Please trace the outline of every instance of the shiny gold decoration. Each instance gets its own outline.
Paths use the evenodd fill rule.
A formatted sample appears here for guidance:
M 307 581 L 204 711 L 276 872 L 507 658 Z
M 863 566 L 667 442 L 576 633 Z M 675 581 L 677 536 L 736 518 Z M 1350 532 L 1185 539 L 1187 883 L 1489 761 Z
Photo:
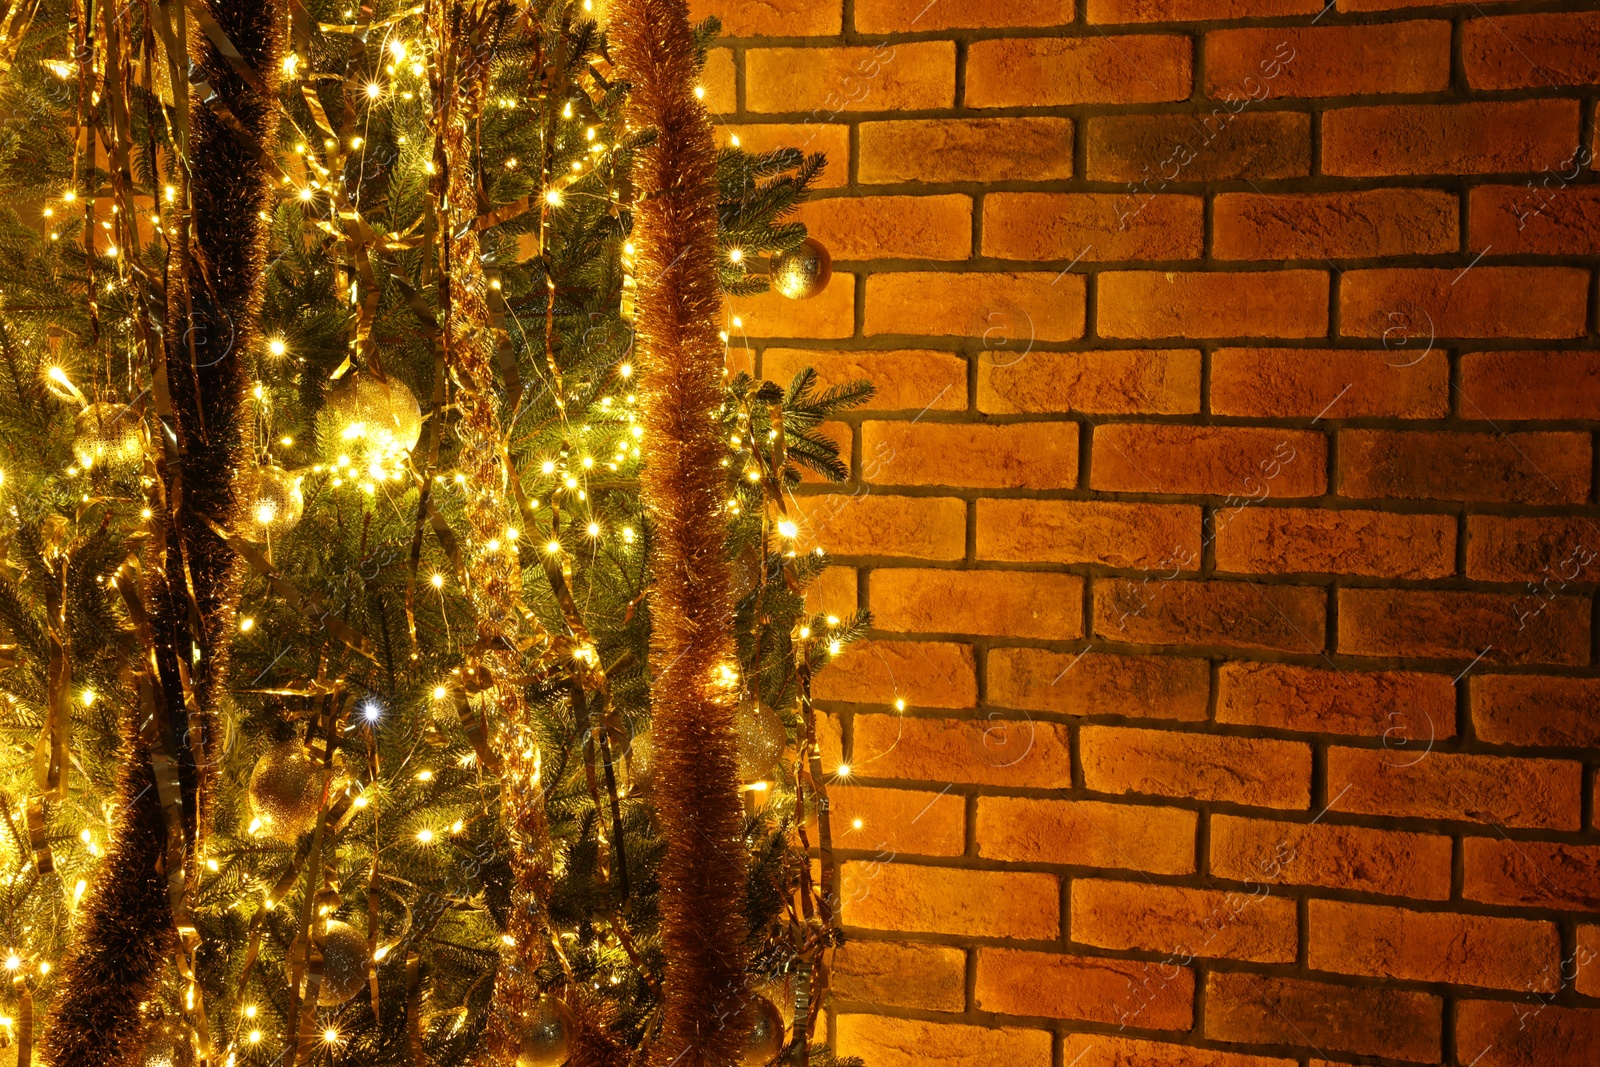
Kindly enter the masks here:
M 260 822 L 259 832 L 281 840 L 293 841 L 314 825 L 321 804 L 323 771 L 297 739 L 276 743 L 264 754 L 252 773 L 248 788 L 248 796 L 252 817 Z
M 242 500 L 243 512 L 256 529 L 280 535 L 292 530 L 302 518 L 304 510 L 304 499 L 301 488 L 302 475 L 268 463 L 257 468 L 252 479 L 248 483 L 249 491 Z
M 831 256 L 825 247 L 816 239 L 808 237 L 795 249 L 774 255 L 770 264 L 772 286 L 782 295 L 793 300 L 809 299 L 822 292 L 828 284 L 832 274 Z
M 419 403 L 409 388 L 397 379 L 381 377 L 370 371 L 356 371 L 331 385 L 324 408 L 318 415 L 318 431 L 323 451 L 337 471 L 350 471 L 349 477 L 373 482 L 400 478 L 405 463 L 421 434 L 422 423 Z
M 774 708 L 755 700 L 741 701 L 735 713 L 733 725 L 736 735 L 736 742 L 740 773 L 746 783 L 767 779 L 787 746 L 787 732 L 781 716 Z
M 521 1023 L 519 1044 L 515 1062 L 517 1067 L 560 1067 L 569 1060 L 573 1038 L 577 1024 L 573 1013 L 563 1001 L 548 995 L 538 998 L 530 1007 Z
M 773 1061 L 782 1050 L 785 1039 L 784 1021 L 777 1007 L 764 996 L 751 994 L 742 1006 L 732 1025 L 739 1035 L 738 1061 L 741 1067 L 765 1067 Z
M 661 865 L 660 945 L 667 962 L 660 1030 L 650 1060 L 659 1067 L 721 1067 L 736 1060 L 741 1041 L 721 1016 L 729 991 L 743 987 L 746 972 L 745 869 L 737 757 L 732 725 L 739 683 L 733 628 L 733 574 L 728 560 L 725 470 L 726 443 L 716 420 L 706 417 L 724 403 L 721 293 L 716 269 L 718 212 L 715 149 L 708 115 L 693 91 L 699 76 L 696 43 L 684 0 L 614 0 L 609 28 L 618 77 L 631 85 L 624 117 L 633 129 L 655 129 L 656 139 L 637 153 L 631 174 L 635 208 L 631 240 L 637 250 L 635 332 L 644 416 L 640 495 L 657 532 L 651 540 L 651 608 L 652 730 L 657 769 L 653 790 L 666 849 Z
M 323 945 L 322 972 L 318 989 L 317 1003 L 323 1007 L 337 1006 L 351 999 L 367 985 L 371 960 L 366 937 L 353 926 L 340 920 L 332 919 L 327 922 Z M 305 993 L 303 943 L 297 938 L 285 959 L 286 970 L 291 970 L 295 960 L 302 960 L 301 996 Z
M 143 450 L 142 420 L 133 408 L 119 403 L 103 402 L 89 404 L 78 412 L 74 421 L 73 451 L 79 463 L 85 467 L 125 467 L 138 462 Z

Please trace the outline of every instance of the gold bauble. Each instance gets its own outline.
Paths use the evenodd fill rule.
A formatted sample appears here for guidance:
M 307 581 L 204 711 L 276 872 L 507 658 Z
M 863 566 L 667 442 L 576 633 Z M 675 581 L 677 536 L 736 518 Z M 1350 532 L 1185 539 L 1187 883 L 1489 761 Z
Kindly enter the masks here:
M 831 257 L 826 248 L 816 239 L 808 237 L 793 250 L 772 256 L 770 267 L 772 285 L 782 296 L 797 300 L 811 298 L 825 289 L 831 277 L 832 269 Z
M 781 716 L 775 709 L 759 701 L 747 700 L 740 702 L 735 711 L 733 723 L 736 734 L 736 750 L 740 774 L 744 782 L 752 782 L 766 779 L 782 755 L 787 743 L 787 732 Z
M 281 840 L 293 841 L 314 825 L 321 806 L 324 769 L 307 753 L 300 741 L 292 739 L 275 744 L 267 750 L 255 767 L 248 786 L 248 798 L 253 818 L 260 820 L 262 833 Z
M 542 995 L 526 1012 L 519 1026 L 519 1045 L 515 1067 L 559 1067 L 569 1059 L 573 1038 L 577 1028 L 576 1018 L 564 1002 L 552 996 Z
M 371 960 L 366 937 L 348 923 L 331 918 L 327 923 L 323 946 L 322 973 L 318 990 L 318 1005 L 324 1007 L 338 1006 L 351 999 L 367 985 Z M 297 936 L 286 959 L 286 968 L 291 974 L 294 961 L 303 954 L 303 943 Z M 305 991 L 304 967 L 299 992 L 303 995 Z
M 631 786 L 631 791 L 636 793 L 648 790 L 653 773 L 654 753 L 653 735 L 649 732 L 640 730 L 632 736 L 626 749 L 627 765 Z
M 143 1067 L 178 1067 L 180 1060 L 180 1040 L 175 1026 L 166 1019 L 161 1019 L 152 1025 L 143 1050 Z
M 256 528 L 276 534 L 287 533 L 300 521 L 304 511 L 304 499 L 301 488 L 302 475 L 270 464 L 257 467 L 248 483 L 248 490 L 242 497 L 245 515 Z
M 113 467 L 129 465 L 138 461 L 143 451 L 142 423 L 139 415 L 130 406 L 118 403 L 105 402 L 88 404 L 75 415 L 73 449 L 78 462 L 86 468 L 100 466 Z
M 785 1040 L 785 1026 L 777 1007 L 764 996 L 750 994 L 733 1021 L 740 1038 L 738 1051 L 739 1063 L 744 1067 L 764 1067 L 775 1059 L 782 1050 Z
M 370 372 L 356 371 L 333 385 L 318 419 L 319 438 L 326 457 L 337 462 L 343 456 L 355 477 L 381 478 L 399 469 L 420 438 L 422 421 L 417 399 L 404 383 L 392 378 L 381 378 Z

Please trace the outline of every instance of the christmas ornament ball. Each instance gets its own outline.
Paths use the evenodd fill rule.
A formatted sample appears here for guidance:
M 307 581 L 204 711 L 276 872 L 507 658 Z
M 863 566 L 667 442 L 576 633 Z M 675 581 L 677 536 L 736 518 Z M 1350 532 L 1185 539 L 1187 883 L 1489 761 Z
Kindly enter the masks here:
M 417 398 L 404 383 L 396 379 L 380 377 L 369 371 L 356 371 L 332 385 L 318 419 L 320 436 L 331 459 L 342 454 L 352 460 L 359 473 L 375 464 L 382 466 L 408 453 L 415 447 L 421 432 L 421 414 Z
M 292 841 L 314 825 L 320 807 L 322 794 L 322 769 L 310 756 L 298 740 L 291 739 L 271 746 L 256 765 L 249 782 L 248 797 L 252 816 L 261 822 L 263 832 L 277 839 Z
M 782 296 L 797 300 L 810 298 L 821 292 L 828 284 L 832 271 L 831 257 L 826 248 L 816 239 L 808 237 L 795 249 L 772 256 L 770 268 L 772 284 Z
M 139 415 L 130 406 L 118 403 L 103 402 L 88 404 L 77 413 L 74 420 L 73 451 L 80 464 L 85 467 L 125 465 L 137 461 L 142 452 L 142 427 Z
M 782 1050 L 785 1039 L 785 1025 L 777 1007 L 764 996 L 751 995 L 741 1008 L 734 1022 L 740 1032 L 739 1061 L 742 1067 L 764 1067 L 772 1062 Z
M 647 731 L 641 730 L 633 734 L 626 749 L 626 764 L 633 792 L 642 792 L 648 789 L 653 772 L 654 754 L 653 735 Z
M 318 990 L 318 1004 L 323 1007 L 337 1006 L 351 999 L 367 985 L 370 961 L 367 939 L 352 925 L 336 919 L 329 919 L 323 943 L 322 973 Z M 292 972 L 293 961 L 302 954 L 301 943 L 297 937 L 286 960 L 286 968 Z M 302 978 L 300 990 L 304 995 L 306 981 Z
M 178 1059 L 178 1041 L 173 1027 L 165 1019 L 153 1025 L 144 1047 L 143 1058 L 144 1067 L 177 1067 Z
M 525 1015 L 521 1025 L 516 1067 L 559 1067 L 569 1059 L 573 1036 L 576 1030 L 576 1019 L 566 1004 L 553 996 L 545 995 L 540 997 Z
M 285 533 L 299 523 L 304 511 L 304 499 L 301 488 L 301 475 L 270 464 L 257 467 L 250 489 L 244 500 L 246 514 L 254 524 L 273 533 Z
M 733 723 L 736 735 L 736 750 L 740 774 L 745 783 L 766 779 L 782 755 L 787 743 L 787 733 L 781 716 L 776 710 L 765 704 L 754 700 L 740 701 L 735 713 Z

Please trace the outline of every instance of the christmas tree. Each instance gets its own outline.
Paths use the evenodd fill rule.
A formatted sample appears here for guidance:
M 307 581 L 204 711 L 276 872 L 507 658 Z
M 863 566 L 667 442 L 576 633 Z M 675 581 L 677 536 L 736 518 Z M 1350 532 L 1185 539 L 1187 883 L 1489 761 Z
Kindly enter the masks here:
M 826 280 L 826 256 L 787 216 L 824 163 L 820 156 L 717 149 L 694 83 L 715 24 L 690 28 L 682 0 L 379 3 L 367 8 L 313 3 L 47 0 L 10 5 L 0 23 L 7 122 L 0 146 L 0 409 L 3 498 L 0 909 L 7 974 L 0 1042 L 31 1064 L 755 1064 L 829 1057 L 819 1041 L 834 904 L 826 793 L 809 696 L 811 678 L 867 621 L 810 614 L 804 592 L 826 559 L 798 551 L 785 500 L 802 469 L 841 479 L 844 465 L 818 423 L 871 394 L 865 383 L 822 390 L 809 371 L 784 384 L 725 373 L 721 297 L 766 289 L 765 261 L 794 297 Z

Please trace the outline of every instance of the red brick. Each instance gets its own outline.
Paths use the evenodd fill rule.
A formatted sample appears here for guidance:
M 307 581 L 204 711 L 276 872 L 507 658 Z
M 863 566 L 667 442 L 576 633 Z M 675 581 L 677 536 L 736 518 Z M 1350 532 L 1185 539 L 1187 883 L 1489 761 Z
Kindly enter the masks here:
M 1530 100 L 1522 101 L 1485 101 L 1463 104 L 1375 106 L 1338 109 L 1323 114 L 1322 170 L 1326 175 L 1379 176 L 1426 174 L 1489 174 L 1539 170 L 1569 158 L 1578 143 L 1578 109 L 1576 100 Z
M 985 352 L 978 361 L 977 410 L 997 414 L 1081 411 L 1098 414 L 1191 414 L 1200 411 L 1200 352 L 1195 349 L 1144 349 L 1077 352 L 1031 352 L 1022 357 L 995 351 Z
M 1189 1030 L 1193 1021 L 1194 972 L 1182 967 L 1159 967 L 1135 961 L 1061 955 L 1050 953 L 987 947 L 978 950 L 976 997 L 979 1009 L 1005 1014 L 1129 1024 L 1148 1029 Z
M 1591 452 L 1588 434 L 1543 432 L 1479 433 L 1366 430 L 1346 430 L 1339 433 L 1339 492 L 1346 497 L 1482 501 L 1527 504 L 1583 503 L 1588 500 L 1591 471 Z
M 965 951 L 950 946 L 852 939 L 835 952 L 831 972 L 831 990 L 836 997 L 846 1001 L 954 1012 L 963 1010 L 965 1002 Z
M 966 72 L 965 105 L 970 108 L 1147 103 L 1186 100 L 1192 92 L 1192 42 L 1187 36 L 1144 34 L 1133 36 L 1036 37 L 974 41 L 969 47 Z
M 732 51 L 726 48 L 709 50 L 699 84 L 706 90 L 704 101 L 707 110 L 713 114 L 730 114 L 737 110 L 736 67 Z
M 812 298 L 798 301 L 784 297 L 775 291 L 729 299 L 724 319 L 728 332 L 737 340 L 752 338 L 846 338 L 854 335 L 854 275 L 840 272 L 835 274 L 824 290 Z
M 1099 275 L 1096 329 L 1101 336 L 1120 338 L 1324 337 L 1328 327 L 1328 275 L 1321 271 L 1285 270 L 1247 273 L 1178 273 L 1154 271 L 1112 271 Z
M 1369 511 L 1243 507 L 1214 514 L 1217 570 L 1248 574 L 1326 573 L 1405 578 L 1434 578 L 1454 575 L 1456 521 L 1453 516 Z
M 1100 793 L 1141 793 L 1281 808 L 1307 808 L 1310 794 L 1311 747 L 1300 742 L 1106 726 L 1084 726 L 1080 732 L 1080 754 L 1086 787 Z
M 1222 348 L 1211 356 L 1210 409 L 1214 414 L 1251 417 L 1344 419 L 1364 417 L 1443 418 L 1449 413 L 1449 363 L 1444 349 L 1413 352 L 1403 347 L 1385 351 L 1329 350 L 1290 348 Z
M 1462 48 L 1463 64 L 1469 86 L 1476 89 L 1548 88 L 1558 85 L 1588 85 L 1600 83 L 1600 13 L 1586 12 L 1478 17 L 1465 20 Z
M 710 16 L 716 16 L 722 24 L 721 33 L 728 37 L 792 36 L 822 36 L 839 34 L 842 26 L 842 6 L 838 0 L 763 0 L 758 3 L 746 3 L 735 0 L 691 0 L 689 7 L 691 21 L 697 23 Z
M 1088 0 L 1086 7 L 1089 23 L 1177 22 L 1315 14 L 1323 8 L 1320 0 Z
M 1442 998 L 1426 993 L 1390 989 L 1364 988 L 1246 973 L 1212 972 L 1206 978 L 1205 1036 L 1217 1040 L 1308 1047 L 1318 1051 L 1334 1050 L 1436 1064 L 1441 1059 Z
M 1076 485 L 1078 466 L 1078 424 L 1071 422 L 1039 422 L 998 425 L 964 423 L 900 422 L 869 421 L 862 424 L 863 479 L 876 485 L 937 485 L 1035 489 L 1070 488 Z
M 1336 9 L 1341 12 L 1372 11 L 1390 10 L 1399 8 L 1453 6 L 1457 0 L 1336 0 Z
M 1576 948 L 1572 957 L 1564 963 L 1564 975 L 1575 975 L 1574 987 L 1580 994 L 1591 997 L 1600 996 L 1600 954 L 1600 925 L 1580 925 L 1577 929 Z
M 1576 763 L 1431 751 L 1420 761 L 1412 754 L 1388 750 L 1333 747 L 1328 750 L 1328 801 L 1341 812 L 1480 822 L 1506 826 L 1577 830 L 1579 824 L 1581 765 Z
M 1454 252 L 1460 247 L 1457 195 L 1439 190 L 1421 189 L 1381 189 L 1364 191 L 1316 194 L 1222 193 L 1214 199 L 1214 254 L 1220 259 L 1283 261 L 1297 259 L 1355 259 Z
M 1533 583 L 1523 590 L 1530 599 L 1524 609 L 1535 610 L 1540 601 L 1565 590 L 1573 582 L 1594 582 L 1600 569 L 1600 529 L 1591 518 L 1559 516 L 1527 518 L 1472 515 L 1468 517 L 1467 577 L 1483 580 Z
M 967 360 L 947 352 L 921 350 L 861 351 L 822 351 L 806 349 L 768 348 L 762 353 L 762 376 L 786 387 L 796 373 L 808 367 L 814 369 L 823 388 L 862 380 L 871 381 L 876 393 L 859 411 L 886 411 L 964 410 L 967 405 Z
M 836 262 L 902 258 L 944 260 L 966 260 L 972 253 L 972 201 L 965 195 L 918 196 L 835 197 L 811 200 L 800 206 L 795 220 L 805 224 L 809 233 L 824 244 Z
M 1503 267 L 1477 266 L 1468 270 L 1391 268 L 1347 271 L 1342 277 L 1340 292 L 1341 333 L 1346 336 L 1393 339 L 1415 335 L 1418 348 L 1421 337 L 1505 337 L 1564 338 L 1584 335 L 1589 282 L 1588 270 L 1562 267 Z
M 892 111 L 951 107 L 955 101 L 955 44 L 949 41 L 928 41 L 869 47 L 753 48 L 745 53 L 747 110 L 760 113 Z
M 1083 635 L 1083 579 L 1068 574 L 982 570 L 880 568 L 873 571 L 870 580 L 870 602 L 876 629 L 904 633 L 960 633 L 1071 641 Z
M 858 603 L 858 577 L 855 568 L 829 566 L 805 590 L 806 609 L 810 612 L 844 616 L 854 612 Z
M 1159 574 L 1148 580 L 1102 579 L 1094 585 L 1093 632 L 1101 638 L 1143 644 L 1212 646 L 1305 653 L 1319 653 L 1325 646 L 1326 600 L 1323 590 L 1304 587 L 1216 581 L 1167 581 Z
M 959 708 L 972 707 L 976 701 L 976 675 L 974 654 L 969 646 L 939 642 L 905 642 L 874 640 L 854 642 L 825 670 L 817 675 L 813 693 L 820 700 L 886 704 L 900 698 L 917 707 Z
M 1054 874 L 958 870 L 948 868 L 862 860 L 843 863 L 840 876 L 841 915 L 848 926 L 891 931 L 985 937 L 1043 939 L 1059 936 L 1059 881 Z
M 1063 1062 L 1070 1067 L 1296 1067 L 1297 1061 L 1271 1057 L 1228 1052 L 1096 1033 L 1064 1034 Z
M 827 164 L 813 186 L 819 190 L 847 185 L 849 173 L 849 127 L 841 123 L 805 122 L 800 123 L 726 124 L 713 125 L 713 133 L 719 146 L 734 144 L 752 153 L 761 154 L 784 148 L 794 148 L 809 153 L 820 152 L 826 154 Z
M 1312 969 L 1349 974 L 1552 993 L 1557 988 L 1556 969 L 1560 956 L 1560 939 L 1555 923 L 1469 915 L 1428 913 L 1393 907 L 1314 899 L 1308 902 L 1309 923 L 1308 964 Z
M 1451 23 L 1437 20 L 1362 26 L 1282 27 L 1212 31 L 1205 40 L 1207 94 L 1213 97 L 1287 98 L 1435 92 L 1449 88 Z
M 1073 123 L 1069 118 L 1031 116 L 1011 118 L 943 119 L 916 119 L 864 122 L 859 125 L 859 181 L 864 184 L 911 182 L 979 182 L 1007 180 L 1022 172 L 1033 180 L 1046 181 L 1072 177 Z
M 1298 942 L 1297 909 L 1293 900 L 1256 893 L 1200 889 L 1079 878 L 1072 881 L 1070 894 L 1071 938 L 1076 942 L 1111 949 L 1129 949 L 1267 963 L 1290 963 L 1295 960 Z
M 1473 660 L 1481 656 L 1486 662 L 1587 664 L 1589 659 L 1589 603 L 1585 598 L 1563 597 L 1548 602 L 1534 614 L 1518 596 L 1462 591 L 1361 589 L 1338 590 L 1339 652 L 1360 656 L 1401 656 Z
M 1533 746 L 1600 747 L 1600 679 L 1520 675 L 1473 675 L 1469 684 L 1473 728 L 1477 738 L 1492 744 Z
M 981 797 L 977 809 L 977 841 L 979 854 L 989 859 L 1060 864 L 1176 875 L 1195 872 L 1196 813 L 1181 809 L 1077 800 L 1068 801 L 1002 797 Z
M 1164 505 L 1083 500 L 980 499 L 977 503 L 977 555 L 979 559 L 1030 562 L 1097 563 L 1112 567 L 1198 570 L 1201 546 L 1201 509 L 1191 505 Z
M 1462 1001 L 1456 1008 L 1456 1045 L 1458 1062 L 1481 1067 L 1552 1067 L 1600 1062 L 1600 1011 L 1555 1006 L 1527 997 L 1512 1001 Z
M 1219 814 L 1211 817 L 1209 871 L 1213 876 L 1256 884 L 1308 885 L 1441 901 L 1450 896 L 1452 843 L 1446 836 L 1372 829 L 1319 822 L 1310 824 L 1287 823 Z
M 1122 193 L 1022 193 L 994 192 L 984 198 L 982 252 L 983 256 L 1016 260 L 1055 260 L 1110 261 L 1199 259 L 1203 244 L 1203 199 L 1196 196 L 1163 195 L 1150 197 L 1137 212 L 1131 211 L 1128 197 Z
M 1007 345 L 1024 349 L 1033 341 L 1075 340 L 1084 333 L 1086 284 L 1083 274 L 1046 272 L 1024 273 L 872 273 L 867 281 L 865 334 L 904 334 L 920 336 L 982 336 L 991 347 Z
M 1230 504 L 1253 500 L 1318 496 L 1326 491 L 1326 437 L 1313 431 L 1256 427 L 1201 427 L 1143 423 L 1107 423 L 1094 428 L 1091 488 L 1105 491 L 1199 494 L 1228 497 Z
M 828 791 L 835 848 L 897 855 L 960 856 L 965 850 L 965 797 L 951 793 L 833 784 Z
M 1146 196 L 1164 190 L 1168 183 L 1199 183 L 1247 178 L 1257 180 L 1303 176 L 1310 173 L 1310 118 L 1302 113 L 1282 111 L 1233 112 L 1229 105 L 1217 104 L 1209 111 L 1192 114 L 1121 115 L 1092 117 L 1085 120 L 1086 175 L 1088 179 L 1142 183 L 1130 196 L 1129 212 Z
M 1600 910 L 1600 846 L 1510 840 L 1502 836 L 1490 837 L 1467 837 L 1463 839 L 1463 895 L 1466 899 L 1499 905 L 1543 907 L 1589 912 Z
M 1392 746 L 1421 745 L 1455 735 L 1455 687 L 1449 675 L 1399 671 L 1342 671 L 1275 663 L 1227 662 L 1219 670 L 1216 722 L 1316 733 L 1382 737 Z
M 1473 188 L 1470 201 L 1471 245 L 1475 248 L 1493 247 L 1496 255 L 1522 253 L 1593 256 L 1600 253 L 1600 187 L 1567 185 L 1569 169 L 1574 175 L 1579 167 L 1575 162 L 1564 165 L 1550 165 L 1544 172 L 1524 185 L 1482 186 Z
M 1051 27 L 1071 23 L 1075 14 L 1075 0 L 1016 0 L 1005 5 L 964 5 L 948 3 L 929 3 L 925 0 L 858 0 L 854 7 L 855 29 L 863 33 L 922 32 L 954 28 L 1036 26 Z
M 1204 659 L 1156 656 L 1124 656 L 1098 652 L 1062 653 L 1030 648 L 991 649 L 987 659 L 987 702 L 992 705 L 1075 715 L 1122 715 L 1126 717 L 1202 721 L 1206 718 L 1210 684 L 1208 663 Z
M 871 493 L 802 496 L 794 501 L 801 530 L 800 548 L 807 551 L 819 545 L 834 554 L 844 556 L 892 556 L 937 560 L 960 560 L 965 552 L 965 502 L 954 498 L 897 497 Z
M 1067 725 L 1024 718 L 1011 720 L 992 713 L 982 718 L 969 720 L 933 719 L 887 714 L 856 714 L 853 721 L 852 774 L 875 778 L 894 778 L 935 782 L 1037 788 L 1068 788 L 1072 785 L 1069 731 Z
M 1051 1067 L 1053 1036 L 1046 1030 L 969 1025 L 898 1018 L 877 1014 L 841 1014 L 836 1017 L 837 1055 L 858 1057 L 878 1067 L 987 1067 L 997 1059 L 1017 1067 Z
M 1511 351 L 1463 353 L 1460 388 L 1462 415 L 1469 419 L 1592 419 L 1600 408 L 1600 353 L 1575 351 Z

